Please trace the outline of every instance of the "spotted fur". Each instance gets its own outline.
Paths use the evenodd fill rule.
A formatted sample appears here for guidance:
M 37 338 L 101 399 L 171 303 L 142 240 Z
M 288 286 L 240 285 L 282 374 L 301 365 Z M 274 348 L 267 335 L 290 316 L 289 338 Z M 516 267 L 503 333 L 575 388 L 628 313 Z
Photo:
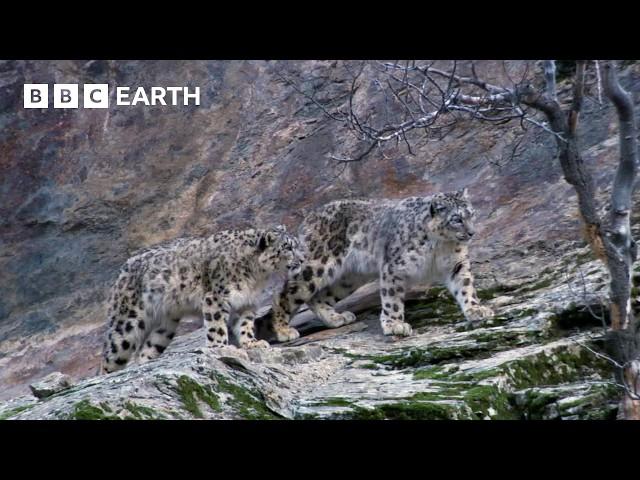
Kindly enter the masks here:
M 180 239 L 148 249 L 130 258 L 123 267 L 109 297 L 108 316 L 109 325 L 104 344 L 102 371 L 107 373 L 123 368 L 134 357 L 141 363 L 161 355 L 172 340 L 179 322 L 183 316 L 191 314 L 201 315 L 204 320 L 206 343 L 209 347 L 227 345 L 229 340 L 227 324 L 232 313 L 238 314 L 231 328 L 241 348 L 268 347 L 267 341 L 256 339 L 254 333 L 255 303 L 270 275 L 298 269 L 302 258 L 298 240 L 287 234 L 283 226 L 268 230 L 235 230 L 223 231 L 207 238 Z
M 398 201 L 350 200 L 332 202 L 307 216 L 301 227 L 300 237 L 305 249 L 305 258 L 299 271 L 290 274 L 280 294 L 274 299 L 272 321 L 272 326 L 278 341 L 285 341 L 297 338 L 299 333 L 288 324 L 290 318 L 305 302 L 328 327 L 336 327 L 356 321 L 352 312 L 338 313 L 334 308 L 335 303 L 369 281 L 379 280 L 381 303 L 381 327 L 385 335 L 411 335 L 411 326 L 404 321 L 404 296 L 411 283 L 445 284 L 469 320 L 476 320 L 494 315 L 490 308 L 480 305 L 473 283 L 468 252 L 468 242 L 474 234 L 474 210 L 465 191 L 439 194 L 427 197 L 410 197 Z

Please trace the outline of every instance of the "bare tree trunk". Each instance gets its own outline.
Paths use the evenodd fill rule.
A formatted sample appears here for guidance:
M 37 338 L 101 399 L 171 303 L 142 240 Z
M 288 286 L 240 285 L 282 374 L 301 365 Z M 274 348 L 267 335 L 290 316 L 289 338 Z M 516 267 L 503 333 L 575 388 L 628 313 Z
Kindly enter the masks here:
M 531 93 L 523 98 L 524 103 L 544 113 L 552 130 L 557 133 L 556 140 L 559 151 L 558 156 L 565 180 L 574 187 L 578 198 L 579 210 L 585 229 L 585 235 L 597 257 L 605 262 L 605 254 L 601 234 L 601 220 L 597 212 L 596 195 L 596 188 L 592 175 L 585 165 L 581 153 L 577 131 L 578 120 L 582 104 L 585 61 L 578 61 L 576 72 L 573 102 L 567 118 L 558 101 L 547 95 L 541 96 Z M 551 87 L 547 84 L 546 91 L 555 91 L 555 86 Z M 555 82 L 554 78 L 546 77 L 547 81 Z
M 623 366 L 619 381 L 625 385 L 626 389 L 621 408 L 622 417 L 628 419 L 640 419 L 640 351 L 638 325 L 631 308 L 630 296 L 632 267 L 637 255 L 636 244 L 632 237 L 630 225 L 632 194 L 638 167 L 637 130 L 632 100 L 629 95 L 619 84 L 614 62 L 605 62 L 603 80 L 604 92 L 614 105 L 617 111 L 619 121 L 620 151 L 620 159 L 611 195 L 611 209 L 609 221 L 603 236 L 607 263 L 611 276 L 610 293 L 612 330 L 610 337 L 614 359 Z
M 566 181 L 573 186 L 577 194 L 580 214 L 584 223 L 586 237 L 596 256 L 605 263 L 610 273 L 610 305 L 612 325 L 608 343 L 613 358 L 620 367 L 616 373 L 618 382 L 625 386 L 625 395 L 621 405 L 621 418 L 640 419 L 640 337 L 637 324 L 632 313 L 630 300 L 632 267 L 636 257 L 636 245 L 632 238 L 630 225 L 631 197 L 637 170 L 638 157 L 636 140 L 637 133 L 632 101 L 627 93 L 619 85 L 614 65 L 605 63 L 603 81 L 605 93 L 616 107 L 620 123 L 620 160 L 612 190 L 610 219 L 605 228 L 597 212 L 596 188 L 592 175 L 585 165 L 581 153 L 577 131 L 578 120 L 582 105 L 585 70 L 585 61 L 578 61 L 574 84 L 572 105 L 566 116 L 559 103 L 548 94 L 555 91 L 555 87 L 547 85 L 546 94 L 542 96 L 531 94 L 522 99 L 525 103 L 545 113 L 553 131 L 557 133 L 558 156 Z M 547 74 L 547 81 L 555 81 Z

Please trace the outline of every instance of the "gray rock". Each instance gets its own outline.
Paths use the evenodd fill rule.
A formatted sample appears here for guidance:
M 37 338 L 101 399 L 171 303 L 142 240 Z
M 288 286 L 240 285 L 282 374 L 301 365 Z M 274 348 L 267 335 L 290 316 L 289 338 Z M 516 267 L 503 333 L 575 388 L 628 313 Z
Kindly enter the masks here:
M 38 398 L 45 398 L 69 388 L 74 384 L 71 377 L 60 372 L 53 372 L 38 382 L 28 385 L 34 395 Z

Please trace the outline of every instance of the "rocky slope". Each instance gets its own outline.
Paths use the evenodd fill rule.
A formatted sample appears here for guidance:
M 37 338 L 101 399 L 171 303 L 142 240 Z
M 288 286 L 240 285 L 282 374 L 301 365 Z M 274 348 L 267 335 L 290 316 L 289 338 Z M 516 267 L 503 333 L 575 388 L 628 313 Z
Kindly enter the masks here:
M 32 395 L 19 397 L 0 405 L 0 418 L 25 419 L 352 419 L 611 419 L 616 417 L 618 395 L 608 362 L 593 353 L 601 348 L 603 330 L 591 313 L 576 303 L 585 299 L 580 290 L 606 291 L 602 269 L 583 251 L 582 262 L 576 262 L 573 252 L 559 260 L 567 275 L 559 278 L 555 273 L 480 292 L 482 296 L 499 311 L 497 316 L 481 325 L 468 326 L 447 293 L 437 287 L 409 302 L 408 317 L 417 334 L 407 339 L 384 339 L 378 324 L 378 307 L 360 312 L 357 323 L 333 330 L 321 330 L 284 345 L 246 351 L 229 346 L 212 351 L 204 348 L 201 330 L 180 336 L 161 357 L 147 364 L 129 367 L 115 374 L 91 378 L 37 401 Z M 298 323 L 303 331 L 314 331 L 313 322 Z M 596 296 L 588 300 L 595 310 L 601 299 Z
M 401 149 L 376 153 L 363 164 L 353 164 L 339 176 L 327 154 L 356 152 L 355 141 L 279 77 L 283 74 L 317 97 L 340 94 L 344 89 L 342 62 L 230 62 L 108 61 L 30 62 L 0 62 L 0 287 L 0 399 L 16 398 L 3 405 L 1 417 L 24 418 L 83 415 L 137 416 L 123 404 L 128 399 L 147 411 L 138 415 L 241 417 L 256 415 L 292 417 L 408 416 L 566 418 L 614 415 L 609 374 L 601 360 L 582 345 L 598 344 L 602 332 L 579 309 L 595 303 L 603 284 L 581 241 L 574 196 L 553 158 L 554 142 L 545 132 L 529 130 L 523 152 L 509 162 L 498 161 L 514 138 L 516 126 L 462 125 L 441 141 L 416 139 L 413 156 Z M 268 352 L 226 352 L 221 358 L 201 350 L 196 322 L 186 323 L 176 342 L 159 361 L 111 376 L 88 379 L 96 372 L 103 325 L 105 291 L 121 264 L 134 250 L 181 235 L 203 235 L 225 227 L 284 223 L 295 229 L 306 209 L 337 198 L 406 196 L 468 187 L 478 213 L 479 232 L 472 245 L 473 267 L 484 292 L 501 311 L 496 323 L 461 332 L 460 318 L 445 295 L 428 294 L 409 308 L 418 336 L 388 343 L 379 335 L 374 308 L 360 312 L 359 322 L 345 330 L 309 333 L 305 345 L 281 345 Z M 200 107 L 115 107 L 108 110 L 22 110 L 21 84 L 49 82 L 200 86 L 204 96 Z M 585 157 L 594 169 L 603 195 L 612 177 L 617 154 L 617 128 L 610 109 L 587 100 L 581 126 Z M 28 395 L 28 385 L 56 370 L 71 375 L 77 385 L 41 402 Z M 553 378 L 522 378 L 519 368 L 527 363 L 550 366 Z M 481 62 L 478 73 L 504 82 L 499 62 Z M 623 75 L 623 85 L 638 92 L 640 70 L 632 64 Z M 300 317 L 308 332 L 318 329 L 306 316 Z M 556 324 L 564 317 L 575 318 L 569 329 Z M 593 279 L 583 291 L 581 273 Z

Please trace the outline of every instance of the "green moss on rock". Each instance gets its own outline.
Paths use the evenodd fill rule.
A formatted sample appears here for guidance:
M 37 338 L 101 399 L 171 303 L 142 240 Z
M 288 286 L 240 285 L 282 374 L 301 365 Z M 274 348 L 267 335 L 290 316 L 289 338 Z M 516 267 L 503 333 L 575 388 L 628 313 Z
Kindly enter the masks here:
M 537 354 L 513 360 L 495 367 L 475 372 L 465 371 L 460 371 L 453 373 L 451 380 L 477 382 L 493 378 L 499 378 L 513 389 L 522 389 L 530 387 L 555 385 L 578 381 L 588 377 L 611 378 L 613 374 L 610 363 L 590 352 L 579 344 L 559 347 L 552 351 L 548 352 L 543 351 Z
M 27 410 L 36 405 L 34 404 L 27 404 L 29 405 L 24 405 L 13 408 L 6 411 L 2 413 L 0 413 L 0 420 L 4 420 L 9 419 L 17 415 L 22 412 Z
M 253 394 L 243 387 L 230 382 L 223 375 L 217 374 L 212 375 L 216 380 L 218 384 L 218 388 L 226 393 L 230 396 L 230 400 L 227 401 L 229 405 L 233 407 L 243 419 L 268 420 L 282 418 L 270 411 L 263 401 L 257 400 L 261 395 L 258 393 Z
M 434 287 L 429 290 L 425 297 L 414 300 L 408 300 L 405 304 L 405 320 L 415 329 L 423 327 L 428 325 L 456 323 L 464 319 L 464 317 L 459 307 L 451 295 L 445 288 L 439 287 Z
M 363 369 L 376 370 L 380 368 L 380 366 L 374 363 L 366 363 L 368 364 L 359 365 L 358 367 Z
M 413 402 L 408 402 L 378 405 L 374 408 L 355 407 L 350 412 L 339 415 L 340 419 L 363 420 L 444 420 L 457 418 L 451 406 L 428 402 L 415 401 Z
M 211 387 L 201 385 L 190 377 L 183 375 L 177 381 L 176 390 L 180 397 L 182 403 L 185 409 L 194 416 L 198 418 L 204 418 L 199 406 L 199 401 L 203 402 L 209 406 L 213 411 L 220 411 L 220 405 L 218 397 Z
M 116 415 L 110 415 L 99 407 L 94 405 L 88 400 L 85 399 L 75 404 L 72 411 L 66 416 L 67 419 L 78 420 L 120 420 L 121 418 Z
M 606 380 L 612 377 L 611 365 L 579 344 L 559 345 L 553 349 L 517 358 L 495 366 L 474 371 L 460 369 L 464 364 L 447 363 L 465 355 L 477 358 L 485 353 L 477 350 L 484 348 L 492 352 L 500 348 L 495 342 L 502 343 L 511 348 L 524 344 L 537 343 L 538 333 L 523 331 L 497 331 L 491 332 L 479 332 L 470 336 L 476 341 L 457 346 L 417 348 L 411 348 L 385 355 L 357 356 L 387 368 L 415 368 L 412 379 L 425 381 L 425 389 L 409 397 L 371 407 L 357 405 L 357 400 L 349 406 L 350 399 L 328 399 L 325 405 L 344 406 L 350 410 L 332 414 L 329 418 L 368 419 L 441 419 L 445 418 L 486 419 L 575 418 L 614 418 L 615 399 L 619 392 L 599 390 L 592 393 L 576 395 L 575 401 L 567 401 L 573 393 L 571 383 L 581 385 L 585 378 Z M 526 401 L 517 401 L 515 392 L 525 389 L 552 391 L 554 386 L 559 386 L 560 394 L 532 393 Z M 446 359 L 447 364 L 437 364 L 438 360 Z
M 617 405 L 620 392 L 616 387 L 609 384 L 594 384 L 586 391 L 580 391 L 573 393 L 571 389 L 567 391 L 531 388 L 517 394 L 517 403 L 523 419 L 538 420 L 564 418 L 590 419 L 594 420 L 615 419 L 617 411 Z
M 515 411 L 512 403 L 509 394 L 496 385 L 478 385 L 467 390 L 464 395 L 465 403 L 469 406 L 476 418 L 481 419 L 516 419 L 520 417 Z
M 513 361 L 505 365 L 503 371 L 509 378 L 515 389 L 524 388 L 529 386 L 552 385 L 576 381 L 587 376 L 595 374 L 601 377 L 609 378 L 612 374 L 611 367 L 607 361 L 593 354 L 580 346 L 568 346 L 549 353 L 543 352 L 537 355 Z
M 426 366 L 428 367 L 421 368 L 414 372 L 413 377 L 416 380 L 433 380 L 450 379 L 457 369 L 457 367 L 451 368 L 444 368 L 440 366 Z
M 526 345 L 534 344 L 539 338 L 539 332 L 535 331 L 524 331 L 503 330 L 499 331 L 485 331 L 471 334 L 470 337 L 475 341 L 482 344 L 484 348 L 497 352 L 509 349 L 517 348 Z
M 134 419 L 158 419 L 167 418 L 162 414 L 149 407 L 144 406 L 134 403 L 130 401 L 126 401 L 124 405 L 125 409 L 129 411 L 132 415 Z M 128 417 L 124 417 L 128 419 Z
M 519 290 L 519 293 L 526 293 L 538 290 L 549 287 L 553 284 L 553 278 L 549 277 L 547 278 L 542 280 L 532 285 L 528 286 L 525 287 Z
M 470 359 L 480 359 L 489 357 L 493 352 L 503 350 L 512 346 L 527 343 L 529 338 L 529 334 L 520 332 L 516 333 L 502 332 L 496 334 L 497 339 L 488 334 L 480 335 L 478 341 L 471 341 L 458 345 L 438 346 L 434 345 L 424 348 L 407 348 L 390 354 L 378 355 L 345 354 L 350 357 L 359 360 L 366 360 L 370 362 L 367 368 L 372 368 L 370 365 L 377 364 L 393 369 L 417 368 Z M 510 339 L 510 343 L 506 340 Z

